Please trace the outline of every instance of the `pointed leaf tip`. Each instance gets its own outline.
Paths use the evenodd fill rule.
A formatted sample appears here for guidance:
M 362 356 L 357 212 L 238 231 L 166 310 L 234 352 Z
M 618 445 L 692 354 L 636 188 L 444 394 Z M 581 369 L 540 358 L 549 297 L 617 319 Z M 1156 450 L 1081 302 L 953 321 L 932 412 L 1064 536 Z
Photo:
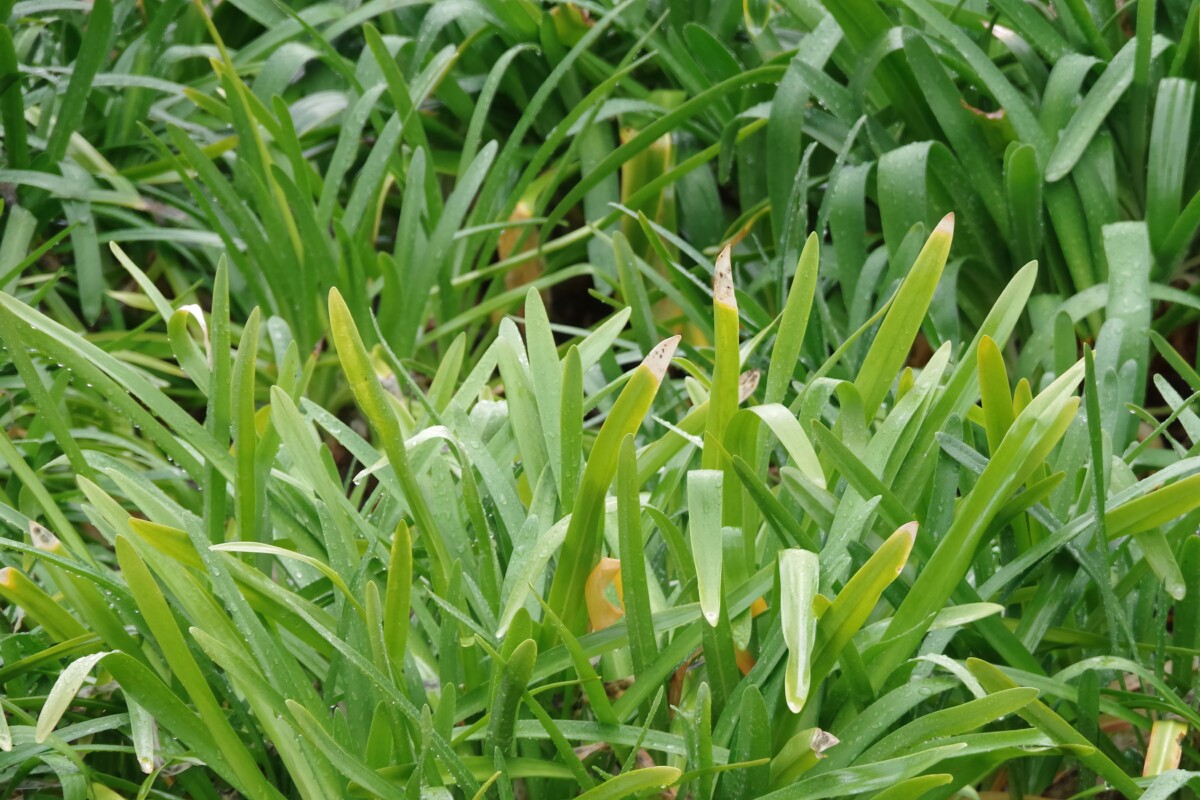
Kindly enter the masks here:
M 736 299 L 733 281 L 731 259 L 731 250 L 732 244 L 727 244 L 720 252 L 716 260 L 713 278 L 713 288 L 714 300 L 727 306 L 736 308 Z
M 53 552 L 58 552 L 61 548 L 61 542 L 49 529 L 35 522 L 31 521 L 28 527 L 30 538 L 34 546 L 40 551 Z
M 74 661 L 61 671 L 56 681 L 47 697 L 37 720 L 34 739 L 36 743 L 41 744 L 47 739 L 70 706 L 92 670 L 100 660 L 109 654 L 109 650 L 84 656 Z
M 941 219 L 937 225 L 934 232 L 937 233 L 944 233 L 953 236 L 955 224 L 955 214 L 951 212 Z
M 660 342 L 645 358 L 643 363 L 660 383 L 670 364 L 682 336 L 677 335 Z
M 739 405 L 743 403 L 753 395 L 759 385 L 761 374 L 758 369 L 752 369 L 743 373 L 739 376 L 738 391 L 738 401 Z
M 818 759 L 822 759 L 826 757 L 826 751 L 840 743 L 840 739 L 830 732 L 818 729 L 812 740 L 812 750 L 814 754 Z
M 327 301 L 327 306 L 331 324 L 336 329 L 339 322 L 344 320 L 349 317 L 349 309 L 342 295 L 336 287 L 331 287 L 328 294 Z

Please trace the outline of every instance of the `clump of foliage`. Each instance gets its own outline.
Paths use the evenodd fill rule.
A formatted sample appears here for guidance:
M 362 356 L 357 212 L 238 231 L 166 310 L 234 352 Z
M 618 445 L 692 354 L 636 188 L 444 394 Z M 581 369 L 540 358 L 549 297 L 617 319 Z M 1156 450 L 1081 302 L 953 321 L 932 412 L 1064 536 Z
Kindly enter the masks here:
M 508 319 L 471 371 L 463 370 L 462 343 L 423 390 L 388 349 L 370 353 L 341 294 L 332 291 L 328 309 L 335 355 L 370 435 L 306 400 L 298 344 L 268 341 L 257 311 L 241 327 L 231 324 L 225 271 L 218 272 L 211 310 L 203 313 L 203 341 L 187 341 L 180 363 L 208 403 L 199 422 L 130 365 L 11 297 L 0 298 L 7 351 L 31 395 L 63 455 L 35 470 L 15 443 L 3 447 L 26 501 L 3 512 L 28 537 L 5 539 L 0 594 L 22 613 L 26 632 L 5 637 L 6 751 L 0 766 L 15 783 L 56 781 L 69 795 L 236 791 L 248 797 L 481 796 L 628 797 L 662 789 L 697 797 L 942 796 L 997 779 L 1034 794 L 1066 780 L 1081 791 L 1097 778 L 1125 797 L 1168 796 L 1191 776 L 1168 768 L 1181 731 L 1200 724 L 1189 697 L 1196 681 L 1198 461 L 1192 456 L 1139 480 L 1139 456 L 1169 425 L 1128 449 L 1113 437 L 1097 378 L 1110 356 L 1103 348 L 1042 381 L 1010 383 L 1002 355 L 1037 279 L 1034 264 L 1015 276 L 967 347 L 941 346 L 919 370 L 904 366 L 944 271 L 955 224 L 950 217 L 931 234 L 896 293 L 872 321 L 810 372 L 794 367 L 813 313 L 820 244 L 809 238 L 778 322 L 744 338 L 728 249 L 715 264 L 711 346 L 664 340 L 637 363 L 637 345 L 622 339 L 634 311 L 624 308 L 587 336 L 557 345 L 536 289 L 526 297 L 524 333 Z M 138 427 L 94 440 L 76 419 L 93 405 L 110 406 Z M 600 363 L 615 348 L 632 364 L 608 381 Z M 765 371 L 741 371 L 770 342 Z M 263 392 L 258 375 L 278 375 Z

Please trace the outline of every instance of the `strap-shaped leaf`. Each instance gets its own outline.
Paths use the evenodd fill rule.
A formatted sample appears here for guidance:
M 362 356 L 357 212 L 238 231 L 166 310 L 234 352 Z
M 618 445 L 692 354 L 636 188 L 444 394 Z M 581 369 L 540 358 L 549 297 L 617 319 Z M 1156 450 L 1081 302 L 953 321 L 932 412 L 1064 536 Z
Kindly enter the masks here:
M 813 604 L 820 584 L 818 555 L 805 550 L 790 549 L 779 552 L 780 585 L 780 620 L 789 655 L 785 675 L 785 700 L 793 713 L 800 713 L 807 702 L 810 690 L 811 670 L 817 631 L 817 619 Z
M 680 337 L 676 336 L 660 343 L 633 372 L 601 428 L 588 459 L 563 543 L 559 564 L 552 583 L 548 600 L 569 630 L 575 633 L 582 632 L 586 619 L 583 594 L 586 579 L 600 554 L 599 518 L 606 494 L 616 471 L 620 444 L 625 437 L 639 428 L 653 401 L 673 356 Z
M 705 619 L 710 626 L 716 626 L 720 617 L 722 601 L 724 549 L 721 516 L 724 473 L 719 470 L 692 470 L 687 475 L 687 492 L 689 516 L 688 530 L 693 560 L 695 564 L 700 606 Z

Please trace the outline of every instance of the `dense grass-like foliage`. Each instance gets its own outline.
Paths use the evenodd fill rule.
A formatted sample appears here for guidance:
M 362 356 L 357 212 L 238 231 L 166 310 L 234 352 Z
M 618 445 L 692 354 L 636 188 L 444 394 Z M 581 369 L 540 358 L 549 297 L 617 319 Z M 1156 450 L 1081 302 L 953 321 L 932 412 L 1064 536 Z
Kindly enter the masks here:
M 595 3 L 477 0 L 282 3 L 0 1 L 0 392 L 0 798 L 221 798 L 815 798 L 1194 797 L 1200 792 L 1200 422 L 1197 401 L 1200 0 L 1061 1 L 649 0 Z

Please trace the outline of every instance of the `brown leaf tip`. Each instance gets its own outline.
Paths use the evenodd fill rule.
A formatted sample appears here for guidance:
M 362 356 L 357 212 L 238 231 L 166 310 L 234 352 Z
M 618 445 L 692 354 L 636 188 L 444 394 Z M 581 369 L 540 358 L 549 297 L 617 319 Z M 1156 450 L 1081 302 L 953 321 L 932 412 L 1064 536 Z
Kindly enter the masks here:
M 825 752 L 836 745 L 840 744 L 840 740 L 833 734 L 823 730 L 818 730 L 812 740 L 812 751 L 817 758 L 825 758 Z
M 757 369 L 751 369 L 741 374 L 739 378 L 739 404 L 746 402 L 753 394 L 759 385 L 761 372 Z
M 670 364 L 682 336 L 677 335 L 660 342 L 645 358 L 643 363 L 657 380 L 661 382 Z
M 727 306 L 736 308 L 736 299 L 733 282 L 731 258 L 731 252 L 732 244 L 727 244 L 720 252 L 716 260 L 713 278 L 713 288 L 714 300 Z

